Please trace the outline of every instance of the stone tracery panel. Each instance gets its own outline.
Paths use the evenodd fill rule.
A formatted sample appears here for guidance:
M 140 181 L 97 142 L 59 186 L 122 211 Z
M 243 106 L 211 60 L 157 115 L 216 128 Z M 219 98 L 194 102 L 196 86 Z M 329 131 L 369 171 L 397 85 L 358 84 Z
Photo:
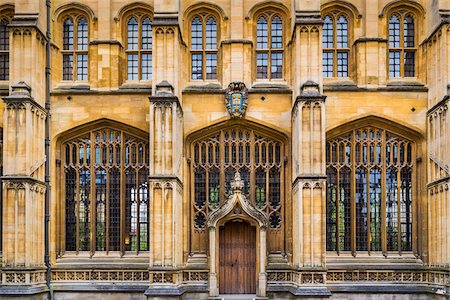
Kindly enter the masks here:
M 283 211 L 282 206 L 284 191 L 282 184 L 284 180 L 284 145 L 283 141 L 247 127 L 231 126 L 196 140 L 191 144 L 192 166 L 192 227 L 195 234 L 206 235 L 207 219 L 209 214 L 222 206 L 231 193 L 231 188 L 230 184 L 234 177 L 236 172 L 239 172 L 244 183 L 243 193 L 253 206 L 267 217 L 269 225 L 269 243 L 271 234 L 281 233 L 283 227 Z

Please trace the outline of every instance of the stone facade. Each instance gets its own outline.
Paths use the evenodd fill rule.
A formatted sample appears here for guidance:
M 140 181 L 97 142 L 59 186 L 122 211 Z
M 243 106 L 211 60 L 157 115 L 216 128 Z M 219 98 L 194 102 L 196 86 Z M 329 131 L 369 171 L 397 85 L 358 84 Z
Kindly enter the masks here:
M 7 22 L 8 47 L 4 47 L 0 31 L 0 54 L 8 53 L 9 75 L 0 79 L 2 143 L 2 190 L 0 298 L 42 299 L 220 299 L 220 232 L 227 222 L 239 220 L 256 228 L 255 279 L 257 297 L 279 299 L 444 299 L 450 295 L 450 124 L 447 116 L 450 94 L 450 0 L 273 0 L 223 0 L 211 1 L 181 0 L 122 1 L 112 0 L 0 0 L 0 20 Z M 330 166 L 334 166 L 328 142 L 365 127 L 381 131 L 379 157 L 380 182 L 388 179 L 387 161 L 395 138 L 401 138 L 402 156 L 402 171 L 408 161 L 409 180 L 399 171 L 394 196 L 398 199 L 398 212 L 402 212 L 405 195 L 401 181 L 410 183 L 412 223 L 397 215 L 395 225 L 388 225 L 387 199 L 390 195 L 384 182 L 379 188 L 380 202 L 379 230 L 370 226 L 366 243 L 373 245 L 378 231 L 380 244 L 362 252 L 357 236 L 355 162 L 358 150 L 348 150 L 351 210 L 347 227 L 336 225 L 336 233 L 330 233 Z M 324 17 L 345 15 L 346 46 L 339 48 L 324 41 Z M 280 47 L 258 45 L 259 20 L 270 20 L 270 37 L 276 36 L 274 18 L 280 18 Z M 347 56 L 344 72 L 335 56 L 333 74 L 325 77 L 326 52 Z M 198 18 L 205 41 L 199 49 L 194 47 L 193 18 Z M 401 46 L 393 46 L 391 16 L 399 17 Z M 255 190 L 259 178 L 264 178 L 264 191 L 279 202 L 258 204 L 263 190 Z M 215 45 L 209 49 L 205 23 L 214 18 Z M 267 76 L 258 74 L 261 53 L 269 56 Z M 400 229 L 396 246 L 388 238 L 390 226 Z M 200 80 L 193 74 L 198 71 L 193 58 L 201 54 L 202 63 Z M 349 138 L 342 151 L 358 148 L 356 138 Z M 372 207 L 371 187 L 366 187 L 368 207 Z M 198 182 L 205 184 L 205 196 L 200 196 Z M 377 212 L 370 211 L 368 222 L 375 222 Z M 337 199 L 344 198 L 346 188 L 339 188 Z M 217 187 L 212 185 L 213 171 L 217 170 Z M 398 71 L 391 66 L 399 52 Z M 409 15 L 413 20 L 413 30 L 406 26 Z M 132 47 L 134 27 L 137 45 Z M 336 234 L 336 250 L 330 248 Z M 334 40 L 341 36 L 332 29 Z

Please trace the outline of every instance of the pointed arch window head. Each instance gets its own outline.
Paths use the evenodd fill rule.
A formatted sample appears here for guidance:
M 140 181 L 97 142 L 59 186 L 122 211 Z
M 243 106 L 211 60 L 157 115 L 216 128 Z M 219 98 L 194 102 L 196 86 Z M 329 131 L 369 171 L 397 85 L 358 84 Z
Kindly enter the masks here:
M 394 252 L 398 255 L 413 250 L 413 206 L 412 197 L 413 193 L 414 153 L 414 143 L 408 139 L 382 128 L 369 126 L 352 130 L 327 140 L 326 150 L 327 168 L 327 181 L 326 220 L 327 232 L 326 237 L 327 251 L 340 252 L 365 253 L 374 251 L 383 253 Z
M 127 63 L 127 79 L 132 81 L 145 80 L 152 80 L 152 22 L 150 17 L 146 15 L 141 16 L 139 15 L 134 15 L 129 17 L 126 26 L 127 43 L 126 47 Z
M 323 77 L 348 77 L 349 75 L 348 69 L 349 61 L 349 25 L 347 16 L 340 14 L 329 14 L 324 17 L 324 21 L 322 33 L 323 63 L 322 61 L 323 69 Z
M 194 213 L 192 221 L 196 231 L 205 231 L 207 216 L 212 212 L 220 208 L 232 193 L 231 183 L 234 178 L 236 172 L 239 172 L 244 183 L 243 193 L 255 208 L 261 211 L 269 221 L 271 231 L 276 231 L 282 228 L 283 220 L 282 215 L 283 193 L 282 189 L 283 173 L 282 155 L 284 147 L 282 142 L 263 135 L 254 130 L 235 126 L 230 128 L 224 129 L 219 132 L 194 142 L 192 146 L 193 152 L 193 204 Z
M 0 80 L 9 80 L 9 30 L 8 26 L 9 24 L 9 20 L 7 19 L 1 19 L 0 22 Z
M 415 77 L 416 70 L 416 66 L 415 62 L 416 58 L 416 28 L 414 16 L 406 12 L 392 14 L 389 20 L 388 30 L 389 36 L 389 78 L 410 77 Z
M 278 15 L 263 14 L 257 19 L 256 32 L 256 79 L 283 79 L 283 27 L 282 18 Z
M 213 80 L 217 79 L 217 33 L 218 31 L 216 18 L 210 15 L 197 15 L 192 19 L 191 26 L 191 79 L 196 80 Z
M 64 20 L 63 25 L 63 80 L 75 80 L 84 81 L 88 80 L 88 55 L 89 33 L 89 25 L 87 19 L 84 17 L 75 18 L 69 17 Z

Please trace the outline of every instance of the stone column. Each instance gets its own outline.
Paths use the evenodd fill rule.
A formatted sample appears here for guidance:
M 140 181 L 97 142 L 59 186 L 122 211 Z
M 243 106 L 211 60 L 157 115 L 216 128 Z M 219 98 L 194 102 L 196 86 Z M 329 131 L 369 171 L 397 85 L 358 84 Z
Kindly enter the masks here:
M 3 133 L 3 163 L 2 194 L 3 200 L 2 225 L 3 231 L 0 299 L 4 294 L 23 297 L 27 295 L 36 299 L 46 298 L 46 294 L 45 237 L 45 195 L 46 191 L 45 178 L 45 123 L 46 117 L 45 102 L 46 50 L 45 23 L 46 25 L 45 0 L 23 1 L 15 3 L 15 15 L 9 27 L 10 37 L 10 95 L 4 98 Z
M 46 289 L 46 269 L 44 259 L 44 226 L 45 196 L 46 187 L 44 180 L 45 151 L 44 145 L 46 110 L 31 97 L 31 88 L 23 82 L 11 86 L 11 94 L 3 99 L 5 103 L 3 138 L 4 145 L 3 158 L 4 167 L 2 180 L 3 206 L 3 233 L 1 283 L 14 294 L 28 293 L 30 286 L 34 286 L 32 293 L 43 293 Z
M 292 112 L 293 140 L 293 189 L 292 193 L 293 209 L 293 264 L 299 273 L 297 277 L 299 286 L 297 294 L 305 296 L 312 295 L 329 295 L 329 291 L 325 287 L 326 225 L 326 197 L 325 144 L 325 96 L 320 94 L 318 84 L 308 80 L 302 87 L 300 95 L 296 99 Z M 306 290 L 301 287 L 306 284 L 310 285 Z
M 266 232 L 267 228 L 261 225 L 259 233 L 260 237 L 260 267 L 258 281 L 258 285 L 257 296 L 260 297 L 266 297 L 267 287 L 267 280 L 266 263 L 267 259 L 266 255 L 267 251 L 267 236 Z
M 292 172 L 293 176 L 292 195 L 292 201 L 293 267 L 298 270 L 294 277 L 294 282 L 298 287 L 296 295 L 307 297 L 312 296 L 324 296 L 329 295 L 329 291 L 325 288 L 325 255 L 326 251 L 325 238 L 326 219 L 325 192 L 326 181 L 325 160 L 325 98 L 322 94 L 322 26 L 323 22 L 320 13 L 320 1 L 296 0 L 294 4 L 295 12 L 295 25 L 293 50 L 294 56 L 293 71 L 294 77 L 293 86 L 301 88 L 293 92 L 292 127 Z M 305 290 L 302 285 L 309 285 Z
M 183 147 L 182 136 L 182 110 L 178 98 L 174 94 L 174 89 L 166 80 L 156 86 L 155 95 L 150 97 L 150 197 L 151 204 L 150 209 L 150 258 L 149 265 L 151 273 L 150 278 L 150 286 L 146 293 L 149 298 L 156 298 L 161 295 L 177 297 L 180 293 L 175 284 L 182 282 L 181 273 L 177 272 L 182 265 L 182 258 L 183 250 L 182 243 L 183 239 L 182 224 L 183 220 L 182 209 L 182 151 Z
M 209 293 L 210 297 L 218 297 L 219 295 L 219 291 L 217 279 L 216 266 L 216 228 L 215 226 L 211 226 L 210 228 L 209 226 L 209 240 L 210 258 L 209 265 L 210 263 L 209 284 Z

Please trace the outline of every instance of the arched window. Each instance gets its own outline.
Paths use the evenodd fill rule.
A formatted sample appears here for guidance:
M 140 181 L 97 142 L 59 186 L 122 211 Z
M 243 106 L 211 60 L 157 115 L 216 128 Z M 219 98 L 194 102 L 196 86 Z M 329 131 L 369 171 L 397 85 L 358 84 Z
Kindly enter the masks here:
M 63 80 L 75 80 L 84 81 L 88 80 L 88 50 L 89 38 L 88 21 L 85 17 L 75 18 L 69 17 L 64 20 L 63 25 Z
M 9 80 L 9 28 L 8 30 L 9 20 L 7 19 L 1 19 L 0 22 L 0 80 Z
M 86 132 L 63 143 L 63 188 L 65 192 L 65 251 L 88 251 L 92 253 L 96 251 L 131 251 L 135 252 L 148 251 L 149 243 L 149 199 L 148 186 L 149 164 L 149 150 L 148 139 L 143 135 L 135 135 L 112 127 L 106 127 Z
M 126 49 L 127 57 L 127 80 L 152 80 L 152 22 L 149 16 L 145 15 L 142 16 L 134 15 L 129 17 L 127 23 L 127 39 L 126 37 L 127 45 Z
M 389 78 L 406 77 L 415 77 L 415 61 L 416 53 L 415 22 L 414 18 L 411 14 L 402 12 L 404 13 L 394 13 L 389 19 Z
M 282 18 L 276 14 L 265 14 L 258 17 L 257 21 L 256 32 L 256 79 L 283 79 L 283 27 Z
M 349 35 L 348 16 L 338 13 L 333 13 L 325 16 L 324 18 L 322 43 L 323 51 L 323 77 L 348 77 L 349 51 L 350 53 L 349 44 Z
M 261 134 L 253 130 L 239 127 L 231 127 L 192 143 L 193 157 L 194 197 L 193 202 L 194 206 L 193 227 L 199 231 L 204 231 L 206 227 L 206 220 L 209 213 L 219 208 L 231 193 L 231 188 L 230 184 L 236 172 L 239 172 L 245 184 L 244 193 L 255 207 L 266 215 L 269 221 L 271 230 L 281 229 L 282 223 L 282 213 L 281 209 L 283 165 L 282 160 L 284 148 L 282 142 Z
M 217 79 L 217 23 L 215 17 L 208 15 L 195 15 L 191 22 L 191 78 L 194 80 L 201 80 L 205 79 L 209 80 L 213 80 Z
M 360 253 L 373 251 L 402 253 L 412 251 L 413 209 L 412 197 L 413 193 L 413 186 L 412 179 L 414 170 L 415 144 L 411 141 L 393 132 L 378 127 L 369 126 L 355 129 L 332 138 L 328 139 L 326 148 L 327 170 L 327 251 Z

